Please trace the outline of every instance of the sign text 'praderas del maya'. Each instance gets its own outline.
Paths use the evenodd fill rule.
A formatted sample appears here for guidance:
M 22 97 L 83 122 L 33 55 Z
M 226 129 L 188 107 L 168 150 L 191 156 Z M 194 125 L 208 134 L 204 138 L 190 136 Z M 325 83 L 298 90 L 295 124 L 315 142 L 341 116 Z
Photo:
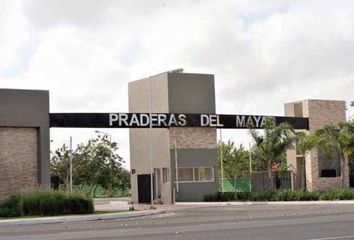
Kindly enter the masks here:
M 51 127 L 82 127 L 105 128 L 147 128 L 151 127 L 156 128 L 183 127 L 202 127 L 225 128 L 233 129 L 248 128 L 254 128 L 258 129 L 263 128 L 266 119 L 270 118 L 274 119 L 275 123 L 279 124 L 286 121 L 296 129 L 308 129 L 308 119 L 305 118 L 269 116 L 253 115 L 231 115 L 209 114 L 198 114 L 176 113 L 94 113 L 52 113 L 50 116 L 50 123 Z

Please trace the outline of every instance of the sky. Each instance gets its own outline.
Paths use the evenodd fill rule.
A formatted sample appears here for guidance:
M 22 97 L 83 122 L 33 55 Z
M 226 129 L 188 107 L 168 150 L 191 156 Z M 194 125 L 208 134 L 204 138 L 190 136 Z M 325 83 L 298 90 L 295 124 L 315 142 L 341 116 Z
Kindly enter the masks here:
M 50 112 L 128 112 L 128 82 L 177 68 L 183 68 L 185 72 L 215 74 L 215 80 L 217 113 L 228 114 L 284 115 L 283 103 L 306 99 L 331 99 L 353 101 L 354 65 L 354 1 L 350 0 L 204 0 L 42 0 L 0 0 L 0 88 L 43 89 L 50 91 Z M 51 129 L 52 150 L 68 142 L 71 135 L 75 145 L 96 136 L 95 130 L 104 131 L 112 135 L 112 140 L 117 141 L 120 147 L 119 154 L 128 162 L 124 165 L 129 168 L 129 134 L 127 129 Z M 248 132 L 240 130 L 223 130 L 223 140 L 230 140 L 247 145 L 249 141 Z M 348 115 L 352 115 L 354 111 L 349 108 Z

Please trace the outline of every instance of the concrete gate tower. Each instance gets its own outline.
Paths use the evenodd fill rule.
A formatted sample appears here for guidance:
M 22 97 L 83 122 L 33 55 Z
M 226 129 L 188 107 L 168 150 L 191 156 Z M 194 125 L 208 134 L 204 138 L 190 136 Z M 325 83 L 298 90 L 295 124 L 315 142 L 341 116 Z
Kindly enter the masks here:
M 154 177 L 154 200 L 172 204 L 175 201 L 202 201 L 205 195 L 217 192 L 218 188 L 216 169 L 216 153 L 217 141 L 215 128 L 152 128 L 152 147 L 151 147 Z M 134 113 L 149 113 L 149 91 L 151 95 L 151 113 L 198 113 L 215 114 L 215 100 L 214 75 L 183 73 L 179 71 L 172 71 L 129 83 L 129 112 Z M 132 173 L 131 178 L 132 201 L 136 203 L 141 202 L 149 203 L 151 198 L 150 189 L 150 177 L 151 170 L 149 152 L 149 129 L 130 129 L 130 157 Z M 176 165 L 178 170 L 178 178 L 176 178 Z

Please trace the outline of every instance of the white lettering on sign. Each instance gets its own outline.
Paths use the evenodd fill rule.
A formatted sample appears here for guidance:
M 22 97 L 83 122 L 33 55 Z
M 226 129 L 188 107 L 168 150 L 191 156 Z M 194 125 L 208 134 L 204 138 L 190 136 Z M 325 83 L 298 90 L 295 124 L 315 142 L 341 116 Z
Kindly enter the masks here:
M 209 115 L 209 124 L 210 122 L 209 126 L 214 127 L 223 127 L 224 125 L 220 123 L 220 120 L 218 115 Z
M 209 124 L 209 119 L 208 115 L 202 114 L 200 116 L 200 123 L 202 127 L 208 126 Z
M 170 126 L 177 126 L 178 122 L 177 124 L 177 120 L 174 114 L 173 113 L 170 117 L 168 124 Z
M 254 116 L 254 119 L 256 124 L 255 124 L 258 128 L 260 125 L 262 117 L 260 116 Z
M 200 119 L 201 125 L 201 126 L 208 127 L 223 127 L 224 125 L 220 123 L 220 120 L 219 115 L 213 114 L 208 115 L 204 114 L 202 114 Z
M 236 116 L 236 127 L 245 127 L 245 116 Z
M 186 126 L 187 122 L 186 119 L 186 115 L 184 114 L 180 114 L 178 117 L 178 122 L 179 126 Z
M 155 113 L 151 114 L 150 115 L 151 126 L 158 126 L 157 123 L 158 121 L 157 114 L 153 114 Z
M 109 123 L 110 124 L 108 125 L 113 126 L 113 122 L 116 122 L 118 119 L 118 114 L 109 114 L 109 120 L 110 118 Z
M 265 122 L 265 119 L 267 119 L 263 116 L 236 116 L 236 127 L 239 128 L 262 128 Z
M 128 114 L 119 114 L 119 126 L 123 126 L 125 125 L 129 126 L 127 119 L 128 121 Z
M 262 117 L 261 126 L 260 127 L 262 128 L 264 126 L 266 119 L 265 117 Z
M 235 115 L 235 122 L 231 122 L 227 120 L 227 116 L 220 115 L 214 114 L 186 114 L 152 113 L 150 114 L 146 113 L 109 113 L 109 127 L 147 127 L 151 124 L 152 127 L 200 127 L 229 128 L 263 128 L 267 117 L 263 116 L 241 115 Z M 199 116 L 199 122 L 197 121 Z
M 149 126 L 149 115 L 147 114 L 141 114 L 140 117 L 140 126 Z
M 248 116 L 246 124 L 246 127 L 254 127 L 252 116 Z
M 136 114 L 133 114 L 131 120 L 130 121 L 130 125 L 136 124 L 134 125 L 140 126 L 140 122 Z
M 163 114 L 159 114 L 158 117 L 158 126 L 167 126 L 166 123 L 167 115 Z

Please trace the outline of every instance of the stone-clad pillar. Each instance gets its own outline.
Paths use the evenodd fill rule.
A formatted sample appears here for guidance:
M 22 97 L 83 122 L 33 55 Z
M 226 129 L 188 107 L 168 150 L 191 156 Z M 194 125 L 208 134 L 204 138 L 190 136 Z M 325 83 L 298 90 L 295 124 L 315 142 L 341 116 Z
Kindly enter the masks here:
M 304 100 L 285 104 L 285 116 L 304 117 L 309 118 L 309 131 L 313 132 L 317 129 L 322 127 L 327 124 L 337 123 L 339 121 L 346 119 L 346 110 L 344 101 L 322 100 Z M 315 148 L 310 153 L 305 156 L 306 189 L 309 191 L 319 191 L 340 188 L 340 173 L 339 160 L 332 160 L 328 159 Z M 302 156 L 296 152 L 296 148 L 291 150 L 288 150 L 287 157 L 288 166 L 290 164 L 294 166 L 296 179 L 296 188 L 300 189 L 301 187 L 302 170 L 301 161 Z M 349 187 L 348 162 L 345 162 L 345 185 Z M 336 171 L 336 176 L 326 177 L 323 170 Z

